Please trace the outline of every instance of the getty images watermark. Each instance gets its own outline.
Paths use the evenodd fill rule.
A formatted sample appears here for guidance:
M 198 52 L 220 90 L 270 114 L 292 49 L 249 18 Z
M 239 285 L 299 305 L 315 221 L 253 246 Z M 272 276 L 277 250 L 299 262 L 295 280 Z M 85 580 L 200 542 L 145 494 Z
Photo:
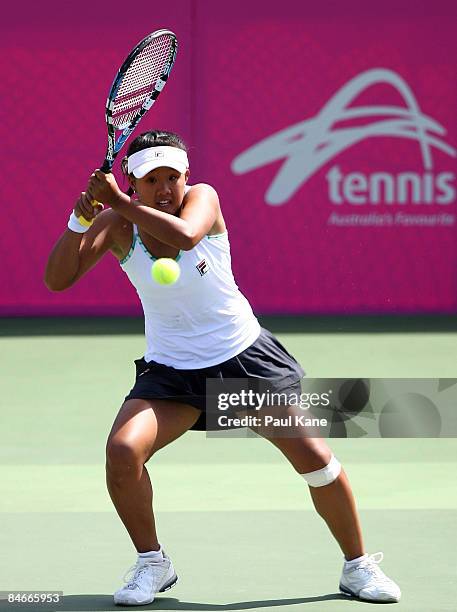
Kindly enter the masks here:
M 217 424 L 221 427 L 254 427 L 269 426 L 279 428 L 296 426 L 327 426 L 328 422 L 326 418 L 318 418 L 308 415 L 298 413 L 292 414 L 282 408 L 286 406 L 296 406 L 302 411 L 308 411 L 311 407 L 324 406 L 330 406 L 330 397 L 331 391 L 321 393 L 271 392 L 267 390 L 263 392 L 242 389 L 238 392 L 219 393 L 217 397 L 217 407 L 219 412 L 230 411 L 229 413 L 217 415 Z M 245 409 L 251 411 L 243 416 L 233 416 L 234 411 L 240 412 Z M 278 410 L 269 411 L 271 407 L 278 408 Z
M 305 379 L 292 385 L 287 381 L 268 381 L 261 379 L 207 379 L 206 412 L 208 436 L 248 437 L 256 434 L 281 437 L 294 437 L 298 436 L 355 438 L 362 437 L 393 438 L 457 437 L 457 379 Z

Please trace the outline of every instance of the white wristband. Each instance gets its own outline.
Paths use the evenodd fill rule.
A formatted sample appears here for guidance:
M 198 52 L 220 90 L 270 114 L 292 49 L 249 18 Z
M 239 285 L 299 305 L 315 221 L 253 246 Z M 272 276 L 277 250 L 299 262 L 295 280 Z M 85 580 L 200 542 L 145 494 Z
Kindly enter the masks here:
M 90 225 L 86 226 L 81 224 L 80 222 L 74 213 L 74 211 L 72 211 L 68 221 L 68 229 L 77 233 L 85 233 L 90 227 Z

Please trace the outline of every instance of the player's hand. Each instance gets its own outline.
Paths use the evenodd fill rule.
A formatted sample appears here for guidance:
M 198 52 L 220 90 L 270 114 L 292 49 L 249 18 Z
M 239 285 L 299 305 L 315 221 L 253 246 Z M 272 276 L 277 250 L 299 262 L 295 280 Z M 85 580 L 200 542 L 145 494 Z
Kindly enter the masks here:
M 98 203 L 94 205 L 94 198 L 90 192 L 86 191 L 87 192 L 82 192 L 75 205 L 74 209 L 74 213 L 77 218 L 82 217 L 88 221 L 92 221 L 104 208 L 102 204 Z
M 101 202 L 115 208 L 119 200 L 123 193 L 118 186 L 115 178 L 112 173 L 105 174 L 99 170 L 95 170 L 90 179 L 88 185 L 88 190 L 96 201 Z

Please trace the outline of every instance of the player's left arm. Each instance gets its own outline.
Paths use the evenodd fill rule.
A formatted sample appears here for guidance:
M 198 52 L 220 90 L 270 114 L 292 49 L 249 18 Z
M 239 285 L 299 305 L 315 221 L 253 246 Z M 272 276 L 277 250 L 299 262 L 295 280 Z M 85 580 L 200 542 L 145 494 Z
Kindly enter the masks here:
M 184 250 L 190 250 L 208 233 L 213 226 L 219 213 L 219 200 L 216 191 L 210 186 L 206 184 L 198 184 L 193 186 L 184 197 L 183 208 L 179 217 L 157 210 L 137 202 L 133 202 L 130 197 L 118 188 L 113 175 L 108 174 L 101 176 L 98 170 L 94 175 L 100 180 L 89 183 L 96 199 L 111 206 L 114 210 L 149 234 L 168 245 Z M 104 189 L 99 189 L 99 181 L 111 183 Z
M 183 203 L 183 208 L 180 217 L 181 220 L 186 223 L 189 231 L 191 243 L 191 248 L 197 244 L 204 236 L 208 234 L 220 214 L 220 205 L 218 195 L 215 189 L 207 184 L 202 183 L 192 186 L 185 196 Z

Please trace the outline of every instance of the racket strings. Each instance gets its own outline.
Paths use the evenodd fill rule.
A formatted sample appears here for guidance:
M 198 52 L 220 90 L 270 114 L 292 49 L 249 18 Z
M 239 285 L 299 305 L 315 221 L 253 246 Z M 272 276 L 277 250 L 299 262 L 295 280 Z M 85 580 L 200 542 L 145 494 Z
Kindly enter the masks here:
M 131 121 L 146 99 L 153 91 L 158 78 L 163 74 L 165 66 L 169 61 L 172 39 L 169 35 L 163 35 L 154 39 L 140 52 L 126 72 L 118 91 L 112 111 L 114 125 L 119 128 L 124 126 Z
M 132 120 L 135 115 L 141 107 L 144 101 L 151 91 L 151 89 L 148 85 L 148 87 L 130 94 L 122 101 L 122 105 L 115 106 L 113 113 L 113 121 L 115 126 L 119 128 Z

